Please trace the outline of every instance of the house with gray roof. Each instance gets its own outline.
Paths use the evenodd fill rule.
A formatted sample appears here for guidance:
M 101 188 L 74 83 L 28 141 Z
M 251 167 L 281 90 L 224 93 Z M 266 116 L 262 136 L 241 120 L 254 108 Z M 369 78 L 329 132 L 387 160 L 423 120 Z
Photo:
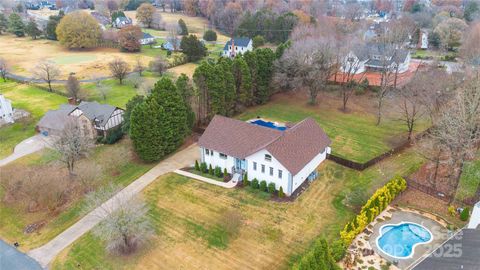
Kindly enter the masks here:
M 133 22 L 131 18 L 126 17 L 122 16 L 119 17 L 118 17 L 112 22 L 112 26 L 119 29 L 124 28 L 124 27 L 132 25 Z
M 340 69 L 343 72 L 359 74 L 367 71 L 380 72 L 383 70 L 387 69 L 400 74 L 406 72 L 409 68 L 411 57 L 410 53 L 407 49 L 398 48 L 392 45 L 388 45 L 377 43 L 370 43 L 363 46 L 359 46 L 355 48 L 344 58 L 343 63 Z
M 268 182 L 267 184 L 274 183 L 277 190 L 282 188 L 287 197 L 291 195 L 308 179 L 313 180 L 317 174 L 316 169 L 326 158 L 331 151 L 330 147 L 331 141 L 321 127 L 311 118 L 307 118 L 297 124 L 276 128 L 264 121 L 254 121 L 246 122 L 217 115 L 212 120 L 197 143 L 200 149 L 201 161 L 214 168 L 219 167 L 240 179 L 246 174 L 249 181 L 255 180 Z
M 120 126 L 123 121 L 123 116 L 124 110 L 120 108 L 106 104 L 101 104 L 95 101 L 93 102 L 86 102 L 82 101 L 79 105 L 67 104 L 62 104 L 58 110 L 50 110 L 41 118 L 37 125 L 37 131 L 38 131 L 45 136 L 54 135 L 58 135 L 65 127 L 68 121 L 75 120 L 80 122 L 82 130 L 90 137 L 102 136 L 106 136 L 109 131 Z
M 234 57 L 238 54 L 242 54 L 248 51 L 252 51 L 253 49 L 253 44 L 252 39 L 245 37 L 236 37 L 234 38 L 229 40 L 225 45 L 223 51 L 222 56 L 227 57 Z

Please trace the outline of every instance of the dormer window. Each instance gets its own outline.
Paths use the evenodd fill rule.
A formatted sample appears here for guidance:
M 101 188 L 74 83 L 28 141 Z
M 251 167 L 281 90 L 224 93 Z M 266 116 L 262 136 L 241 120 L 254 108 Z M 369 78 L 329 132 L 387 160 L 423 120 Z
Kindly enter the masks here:
M 272 160 L 272 156 L 268 154 L 265 154 L 265 160 L 267 161 L 271 161 Z

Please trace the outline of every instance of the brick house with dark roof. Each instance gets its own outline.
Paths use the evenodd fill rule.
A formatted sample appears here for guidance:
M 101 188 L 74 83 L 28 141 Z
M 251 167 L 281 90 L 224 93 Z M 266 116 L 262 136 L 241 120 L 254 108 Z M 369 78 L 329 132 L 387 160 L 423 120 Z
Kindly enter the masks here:
M 268 183 L 274 183 L 277 190 L 281 187 L 288 197 L 307 179 L 312 179 L 316 177 L 316 169 L 331 151 L 330 147 L 331 141 L 321 127 L 311 118 L 307 118 L 302 121 L 283 130 L 275 129 L 217 115 L 212 120 L 198 142 L 200 150 L 201 161 L 214 168 L 219 166 L 222 170 L 226 169 L 228 173 L 240 175 L 246 173 L 249 181 L 256 179 L 260 181 L 264 180 Z

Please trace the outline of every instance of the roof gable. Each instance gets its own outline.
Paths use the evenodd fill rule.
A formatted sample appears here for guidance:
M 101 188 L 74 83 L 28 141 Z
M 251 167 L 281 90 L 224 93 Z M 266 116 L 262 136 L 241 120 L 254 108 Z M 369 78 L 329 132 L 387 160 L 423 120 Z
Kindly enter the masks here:
M 113 113 L 113 112 L 118 108 L 107 104 L 100 104 L 97 102 L 85 102 L 83 101 L 79 104 L 78 109 L 82 111 L 83 115 L 85 115 L 91 122 L 95 121 L 95 125 L 100 126 L 104 126 L 108 121 L 108 120 Z
M 246 37 L 235 37 L 234 39 L 233 37 L 234 44 L 235 46 L 240 47 L 247 47 L 249 44 L 251 40 L 250 38 Z M 231 38 L 225 45 L 224 48 L 224 50 L 228 50 L 228 47 L 231 46 L 232 40 Z

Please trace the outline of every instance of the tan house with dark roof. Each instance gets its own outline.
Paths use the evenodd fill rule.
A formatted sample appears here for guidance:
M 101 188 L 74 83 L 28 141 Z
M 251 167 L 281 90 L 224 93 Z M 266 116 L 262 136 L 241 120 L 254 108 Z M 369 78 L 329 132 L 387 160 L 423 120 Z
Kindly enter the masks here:
M 222 170 L 226 169 L 228 173 L 242 175 L 246 172 L 249 181 L 256 179 L 260 181 L 264 180 L 268 183 L 274 183 L 277 190 L 281 187 L 289 197 L 306 179 L 313 179 L 317 176 L 316 169 L 331 151 L 330 147 L 331 141 L 323 130 L 312 118 L 308 118 L 284 130 L 280 130 L 217 115 L 213 119 L 198 142 L 201 154 L 201 161 L 213 167 L 219 166 Z

